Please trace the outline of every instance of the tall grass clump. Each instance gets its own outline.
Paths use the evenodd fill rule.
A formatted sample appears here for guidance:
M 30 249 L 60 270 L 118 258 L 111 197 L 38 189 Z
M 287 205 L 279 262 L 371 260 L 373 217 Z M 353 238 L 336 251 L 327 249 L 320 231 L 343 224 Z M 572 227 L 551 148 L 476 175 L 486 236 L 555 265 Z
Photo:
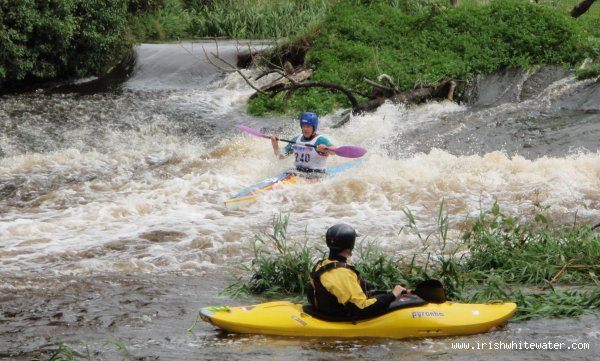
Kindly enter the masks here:
M 193 13 L 184 6 L 180 0 L 161 0 L 161 4 L 147 9 L 138 10 L 131 18 L 129 22 L 132 33 L 134 33 L 138 42 L 161 41 L 184 39 L 190 37 L 189 27 L 192 20 Z
M 242 294 L 261 294 L 267 296 L 286 296 L 303 295 L 309 278 L 310 271 L 315 255 L 318 251 L 308 247 L 306 243 L 297 243 L 287 238 L 287 229 L 289 216 L 274 216 L 270 233 L 257 234 L 252 241 L 252 248 L 253 258 L 250 265 L 242 265 L 242 271 L 251 275 L 250 280 L 240 280 L 227 287 L 225 293 L 234 296 Z
M 600 271 L 600 241 L 597 233 L 593 232 L 589 226 L 585 225 L 574 227 L 554 227 L 543 214 L 538 214 L 530 224 L 519 223 L 517 219 L 501 212 L 497 204 L 490 211 L 481 215 L 471 230 L 463 236 L 470 255 L 463 267 L 470 272 L 492 271 L 506 282 L 530 285 L 542 285 L 548 282 L 559 282 L 569 284 L 585 284 L 597 280 L 596 272 Z
M 223 37 L 249 39 L 276 39 L 290 36 L 302 31 L 312 22 L 319 22 L 328 11 L 331 5 L 331 1 L 325 0 L 283 1 L 246 1 L 225 0 L 213 2 L 211 6 L 203 6 L 198 9 L 190 26 L 190 32 L 197 37 Z

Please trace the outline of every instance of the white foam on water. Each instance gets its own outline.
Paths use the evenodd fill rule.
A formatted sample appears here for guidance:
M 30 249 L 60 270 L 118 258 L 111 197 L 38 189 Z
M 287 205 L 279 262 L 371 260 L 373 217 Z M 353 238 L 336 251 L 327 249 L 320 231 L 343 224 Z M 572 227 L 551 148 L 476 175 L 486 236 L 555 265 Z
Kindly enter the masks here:
M 385 104 L 373 113 L 353 117 L 341 128 L 333 128 L 340 115 L 323 115 L 319 130 L 337 145 L 356 145 L 369 149 L 364 162 L 359 166 L 325 181 L 277 188 L 236 209 L 226 207 L 224 202 L 245 187 L 273 176 L 292 166 L 292 159 L 275 160 L 269 141 L 234 130 L 214 146 L 209 146 L 184 135 L 166 134 L 163 128 L 170 125 L 160 114 L 128 113 L 134 129 L 109 131 L 104 138 L 112 151 L 102 153 L 71 148 L 55 152 L 22 154 L 0 158 L 0 179 L 7 179 L 27 195 L 5 192 L 0 219 L 0 264 L 3 271 L 73 273 L 112 271 L 123 272 L 182 272 L 196 274 L 209 269 L 248 260 L 253 235 L 268 231 L 274 216 L 290 214 L 288 234 L 291 238 L 321 245 L 324 231 L 334 223 L 346 222 L 355 226 L 362 235 L 392 252 L 405 253 L 419 249 L 419 237 L 403 229 L 407 222 L 406 212 L 411 211 L 423 236 L 436 233 L 439 209 L 442 202 L 450 220 L 451 237 L 457 236 L 462 222 L 497 203 L 505 213 L 526 216 L 535 212 L 537 205 L 546 206 L 555 219 L 567 222 L 577 216 L 579 223 L 600 218 L 600 153 L 587 152 L 556 158 L 548 157 L 531 160 L 497 151 L 481 155 L 458 156 L 438 148 L 419 154 L 409 143 L 396 148 L 397 135 L 443 119 L 445 115 L 464 112 L 467 107 L 450 102 L 433 102 L 410 107 Z M 243 116 L 245 102 L 251 93 L 239 78 L 228 76 L 210 85 L 208 89 L 189 89 L 167 93 L 162 101 L 173 106 L 197 107 L 216 115 Z M 274 128 L 283 125 L 282 135 L 298 133 L 297 122 L 278 121 Z M 339 164 L 350 160 L 333 156 L 329 164 Z

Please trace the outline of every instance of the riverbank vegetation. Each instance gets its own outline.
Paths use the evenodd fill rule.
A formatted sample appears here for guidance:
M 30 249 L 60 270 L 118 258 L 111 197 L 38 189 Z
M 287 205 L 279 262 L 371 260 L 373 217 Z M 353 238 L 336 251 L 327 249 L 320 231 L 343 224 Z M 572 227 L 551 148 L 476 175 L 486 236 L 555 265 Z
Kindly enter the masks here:
M 300 39 L 301 43 L 312 43 L 304 60 L 313 70 L 311 82 L 340 84 L 353 93 L 360 104 L 381 99 L 381 93 L 388 91 L 387 98 L 402 92 L 436 86 L 445 80 L 452 79 L 457 84 L 454 97 L 460 99 L 462 86 L 472 77 L 508 68 L 529 68 L 542 64 L 557 64 L 576 68 L 587 58 L 597 58 L 600 53 L 600 38 L 595 30 L 587 29 L 564 12 L 527 1 L 515 0 L 500 0 L 482 4 L 471 3 L 458 6 L 431 6 L 410 12 L 401 7 L 377 0 L 366 5 L 352 1 L 341 1 L 335 5 L 316 32 Z M 297 88 L 290 86 L 287 91 L 267 94 L 259 94 L 250 101 L 249 112 L 256 115 L 271 113 L 290 113 L 308 109 L 321 113 L 328 113 L 335 109 L 352 107 L 355 111 L 356 105 L 343 92 L 332 92 L 321 87 Z M 373 87 L 378 80 L 381 86 Z M 386 81 L 380 81 L 384 73 Z M 586 76 L 591 75 L 588 68 Z
M 543 317 L 578 316 L 586 311 L 600 308 L 600 282 L 598 278 L 600 253 L 600 235 L 587 225 L 554 225 L 541 211 L 527 221 L 504 214 L 497 205 L 476 218 L 463 220 L 461 237 L 454 239 L 448 239 L 448 217 L 441 205 L 439 210 L 437 231 L 431 234 L 421 234 L 410 210 L 405 210 L 407 222 L 402 232 L 411 232 L 421 240 L 422 248 L 413 254 L 399 254 L 381 249 L 375 241 L 364 238 L 356 247 L 352 261 L 372 289 L 391 289 L 396 283 L 412 286 L 425 279 L 437 279 L 443 282 L 448 298 L 460 302 L 492 302 L 496 300 L 513 301 L 519 305 L 513 321 Z M 252 244 L 254 257 L 249 264 L 242 266 L 243 277 L 230 285 L 224 292 L 232 296 L 251 294 L 272 298 L 284 297 L 304 302 L 304 290 L 309 278 L 309 272 L 315 261 L 326 256 L 324 242 L 319 242 L 324 248 L 309 246 L 307 240 L 288 239 L 287 230 L 289 216 L 274 217 L 271 232 L 255 236 Z
M 195 0 L 162 0 L 162 5 L 155 10 L 142 12 L 132 18 L 132 31 L 138 41 L 143 42 L 161 42 L 182 39 L 215 38 L 248 39 L 279 39 L 292 36 L 304 30 L 309 24 L 320 22 L 329 11 L 335 0 L 273 0 L 269 1 L 259 0 L 215 0 L 211 1 Z
M 43 81 L 85 77 L 104 74 L 132 53 L 134 39 L 128 35 L 128 0 L 114 0 L 110 2 L 79 0 L 35 1 L 0 1 L 0 88 L 12 89 L 24 84 L 37 83 Z
M 448 96 L 449 89 L 435 87 L 442 82 L 453 80 L 452 97 L 460 100 L 462 87 L 472 77 L 510 67 L 528 68 L 542 64 L 558 64 L 575 68 L 576 76 L 581 79 L 597 76 L 600 72 L 600 62 L 580 66 L 586 58 L 596 59 L 600 54 L 600 31 L 596 25 L 600 20 L 600 12 L 596 7 L 576 19 L 569 15 L 578 0 L 552 1 L 497 0 L 493 1 L 471 0 L 459 1 L 458 7 L 445 0 L 372 0 L 368 1 L 346 0 L 276 1 L 266 2 L 258 0 L 232 1 L 227 0 L 210 2 L 166 0 L 161 11 L 138 18 L 134 28 L 139 38 L 162 41 L 175 38 L 223 37 L 233 38 L 278 39 L 280 44 L 267 59 L 282 69 L 287 60 L 298 69 L 312 68 L 311 83 L 322 84 L 308 87 L 278 87 L 272 92 L 259 93 L 249 101 L 248 112 L 254 115 L 295 113 L 309 109 L 321 114 L 341 108 L 366 109 L 375 107 L 392 94 L 404 93 L 429 87 L 436 96 Z M 372 83 L 384 74 L 388 75 L 378 89 Z M 346 92 L 332 91 L 330 84 L 345 88 Z
M 577 67 L 587 56 L 596 60 L 600 52 L 600 7 L 594 6 L 582 16 L 573 19 L 569 14 L 579 0 L 552 1 L 502 0 L 463 0 L 455 7 L 446 0 L 302 0 L 114 0 L 110 2 L 92 2 L 81 0 L 62 0 L 44 2 L 28 1 L 0 2 L 0 87 L 10 88 L 19 84 L 103 75 L 127 57 L 135 43 L 156 41 L 160 42 L 204 38 L 272 39 L 285 48 L 297 48 L 306 53 L 297 59 L 314 69 L 313 80 L 339 82 L 345 87 L 356 90 L 359 97 L 368 97 L 372 89 L 363 79 L 374 79 L 384 73 L 390 76 L 389 87 L 404 90 L 426 86 L 451 78 L 459 81 L 458 88 L 468 77 L 494 71 L 503 67 L 522 67 L 550 63 Z M 286 113 L 308 109 L 322 113 L 348 106 L 348 100 L 341 94 L 318 88 L 296 90 L 288 100 L 283 93 L 273 97 L 258 96 L 251 100 L 249 110 L 251 114 Z M 576 72 L 580 78 L 598 76 L 600 67 L 597 61 Z

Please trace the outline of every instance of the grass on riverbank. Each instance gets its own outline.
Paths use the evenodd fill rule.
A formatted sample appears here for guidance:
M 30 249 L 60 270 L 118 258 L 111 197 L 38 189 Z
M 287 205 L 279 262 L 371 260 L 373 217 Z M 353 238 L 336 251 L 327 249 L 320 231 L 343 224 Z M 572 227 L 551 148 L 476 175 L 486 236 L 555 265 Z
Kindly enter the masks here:
M 222 0 L 205 2 L 197 1 L 163 0 L 163 5 L 157 10 L 140 14 L 132 18 L 131 23 L 132 30 L 139 42 L 170 41 L 181 39 L 216 38 L 249 39 L 277 39 L 287 37 L 301 32 L 311 23 L 320 22 L 328 12 L 332 4 L 332 0 L 305 0 L 301 1 L 281 0 L 270 1 L 250 0 Z
M 539 64 L 556 64 L 576 66 L 588 57 L 597 57 L 600 53 L 600 37 L 596 30 L 588 30 L 584 24 L 572 18 L 564 10 L 520 0 L 496 0 L 483 5 L 469 3 L 459 6 L 432 6 L 419 12 L 408 13 L 400 7 L 377 2 L 367 6 L 350 1 L 343 1 L 336 4 L 325 19 L 305 58 L 314 70 L 311 81 L 336 83 L 369 94 L 371 87 L 364 79 L 376 80 L 381 74 L 388 74 L 397 90 L 407 90 L 436 84 L 446 79 L 458 80 L 458 95 L 468 79 L 479 74 L 490 74 L 502 68 L 529 68 Z M 275 112 L 292 113 L 307 109 L 321 113 L 328 113 L 339 108 L 346 108 L 351 105 L 345 95 L 316 88 L 295 91 L 293 97 L 283 93 L 273 97 L 260 95 L 251 99 L 248 110 L 251 114 L 260 115 Z M 584 74 L 594 74 L 594 67 Z
M 600 269 L 600 236 L 587 225 L 570 226 L 554 225 L 541 213 L 528 222 L 503 214 L 497 206 L 475 219 L 465 221 L 466 229 L 460 239 L 448 240 L 448 218 L 440 205 L 437 232 L 425 236 L 420 234 L 410 211 L 406 210 L 408 222 L 404 229 L 414 233 L 422 240 L 423 248 L 410 256 L 385 253 L 372 242 L 366 241 L 359 242 L 352 260 L 364 279 L 375 289 L 389 289 L 395 284 L 413 285 L 425 279 L 439 279 L 444 283 L 449 299 L 464 302 L 486 302 L 494 300 L 509 300 L 517 302 L 519 308 L 514 320 L 547 317 L 580 315 L 587 310 L 600 308 L 600 283 L 596 274 Z M 309 271 L 315 261 L 326 256 L 325 249 L 309 247 L 307 241 L 295 242 L 287 237 L 286 230 L 289 218 L 284 215 L 273 219 L 273 232 L 265 235 L 256 235 L 253 242 L 254 257 L 250 264 L 244 266 L 243 271 L 249 278 L 242 279 L 228 286 L 224 293 L 234 296 L 245 294 L 263 295 L 270 298 L 283 297 L 304 302 L 304 288 L 308 281 Z

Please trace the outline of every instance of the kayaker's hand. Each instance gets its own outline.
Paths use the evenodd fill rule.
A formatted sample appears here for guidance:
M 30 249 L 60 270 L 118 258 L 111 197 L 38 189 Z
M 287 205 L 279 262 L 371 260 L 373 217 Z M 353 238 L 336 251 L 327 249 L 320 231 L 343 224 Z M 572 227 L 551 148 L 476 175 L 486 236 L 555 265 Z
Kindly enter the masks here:
M 328 155 L 335 154 L 334 149 L 335 151 L 335 147 L 328 147 L 324 144 L 320 144 L 316 146 L 316 150 L 320 153 L 324 155 Z
M 278 139 L 276 136 L 272 135 L 270 137 L 274 153 L 278 158 L 281 158 L 282 156 L 280 152 L 278 143 Z
M 408 291 L 405 287 L 398 285 L 397 285 L 393 288 L 392 292 L 396 298 L 398 298 L 403 294 L 408 293 Z

